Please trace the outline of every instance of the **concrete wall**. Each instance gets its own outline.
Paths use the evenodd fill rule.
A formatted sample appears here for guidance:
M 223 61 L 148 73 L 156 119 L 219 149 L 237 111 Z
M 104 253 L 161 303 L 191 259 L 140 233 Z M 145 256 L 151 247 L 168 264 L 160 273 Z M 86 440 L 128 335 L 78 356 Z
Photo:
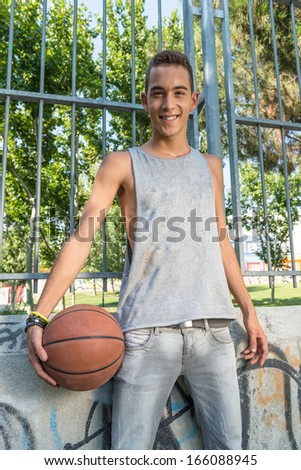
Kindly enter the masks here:
M 27 359 L 26 340 L 23 328 L 26 316 L 0 316 L 0 449 L 110 449 L 110 427 L 112 382 L 108 383 L 100 389 L 87 392 L 74 392 L 63 389 L 55 390 L 49 387 L 36 376 Z M 301 306 L 294 307 L 257 308 L 258 315 L 268 337 L 270 347 L 267 361 L 263 368 L 245 366 L 240 355 L 246 343 L 246 336 L 243 328 L 240 313 L 232 328 L 237 354 L 237 370 L 241 394 L 244 449 L 301 449 Z M 192 402 L 180 377 L 173 390 L 163 415 L 155 444 L 156 449 L 202 449 L 201 432 L 195 422 Z

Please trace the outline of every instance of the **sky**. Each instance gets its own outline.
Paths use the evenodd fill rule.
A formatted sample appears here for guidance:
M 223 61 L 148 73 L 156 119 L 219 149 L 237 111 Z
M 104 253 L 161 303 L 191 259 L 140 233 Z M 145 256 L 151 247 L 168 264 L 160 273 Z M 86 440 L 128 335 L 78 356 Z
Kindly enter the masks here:
M 148 18 L 148 26 L 150 27 L 157 23 L 158 13 L 157 15 L 158 8 L 158 4 L 156 0 L 145 0 L 145 13 Z M 181 14 L 182 12 L 182 0 L 161 0 L 162 10 L 162 17 L 169 16 L 174 9 L 178 9 Z M 79 4 L 85 4 L 88 8 L 88 10 L 94 13 L 100 13 L 102 16 L 103 4 L 103 0 L 79 0 Z

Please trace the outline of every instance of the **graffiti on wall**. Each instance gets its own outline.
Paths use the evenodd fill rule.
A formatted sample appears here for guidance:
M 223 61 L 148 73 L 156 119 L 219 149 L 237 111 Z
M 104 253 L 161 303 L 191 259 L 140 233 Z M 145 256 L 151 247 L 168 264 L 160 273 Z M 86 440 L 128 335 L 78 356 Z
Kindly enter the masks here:
M 252 442 L 252 420 L 258 406 L 263 418 L 263 426 L 272 426 L 278 423 L 281 432 L 285 435 L 290 449 L 301 449 L 300 429 L 296 429 L 296 422 L 301 420 L 301 371 L 299 358 L 292 360 L 289 347 L 284 350 L 274 344 L 269 344 L 269 356 L 262 368 L 238 363 L 237 371 L 241 395 L 243 438 L 243 448 L 247 450 Z M 179 449 L 184 448 L 188 441 L 192 441 L 196 448 L 201 448 L 201 431 L 198 427 L 195 420 L 192 400 L 185 387 L 184 382 L 180 376 L 168 401 L 162 417 L 155 442 L 154 449 Z M 111 407 L 109 403 L 102 403 L 100 389 L 99 398 L 93 402 L 84 423 L 81 439 L 75 442 L 71 441 L 65 442 L 58 440 L 56 447 L 66 449 L 79 449 L 89 447 L 103 449 L 110 449 L 111 435 Z M 37 445 L 34 430 L 29 418 L 23 414 L 12 404 L 0 403 L 0 449 L 36 449 Z M 17 351 L 24 351 L 26 347 L 25 336 L 19 322 L 13 329 L 12 324 L 2 323 L 0 329 L 0 354 L 7 354 Z M 241 345 L 246 339 L 245 331 L 236 323 L 233 333 L 238 358 Z M 273 368 L 275 384 L 271 387 L 264 387 L 264 374 Z M 276 403 L 280 411 L 278 417 L 267 409 Z M 296 413 L 300 419 L 296 421 Z
M 8 404 L 0 403 L 0 449 L 7 450 L 21 449 L 32 450 L 36 449 L 36 445 L 34 433 L 27 418 L 23 415 L 14 407 Z
M 193 403 L 184 386 L 180 378 L 175 385 L 172 395 L 169 398 L 159 426 L 154 446 L 155 450 L 176 450 L 181 448 L 181 443 L 190 438 L 191 436 L 200 432 L 194 420 L 193 411 Z M 93 403 L 85 424 L 83 439 L 78 442 L 72 443 L 70 442 L 65 444 L 64 449 L 73 450 L 81 448 L 89 443 L 93 439 L 98 439 L 97 445 L 102 449 L 110 449 L 111 443 L 111 407 L 103 404 L 99 401 Z M 172 426 L 186 414 L 186 425 L 180 437 L 176 435 Z M 98 415 L 97 419 L 99 422 L 99 415 L 101 415 L 102 426 L 95 431 L 91 431 L 91 426 L 94 415 L 98 410 Z
M 0 354 L 7 354 L 13 352 L 17 352 L 25 350 L 26 346 L 26 336 L 24 333 L 24 326 L 20 327 L 20 322 L 16 320 L 11 322 L 1 322 L 0 327 Z
M 301 448 L 300 435 L 300 429 L 294 431 L 293 420 L 293 412 L 295 413 L 295 417 L 299 416 L 299 423 L 301 418 L 301 371 L 300 358 L 290 358 L 291 354 L 289 346 L 284 352 L 279 346 L 269 343 L 269 354 L 262 369 L 261 367 L 244 364 L 237 368 L 240 390 L 242 413 L 243 439 L 242 445 L 244 449 L 248 449 L 249 445 L 251 425 L 251 413 L 255 403 L 252 397 L 254 389 L 256 387 L 256 395 L 259 409 L 263 411 L 266 426 L 271 425 L 271 414 L 267 413 L 267 409 L 270 404 L 278 403 L 282 413 L 281 427 L 286 434 L 291 449 L 295 450 Z M 240 342 L 246 340 L 246 332 L 237 324 L 235 324 L 236 336 L 239 340 L 235 342 L 237 353 L 240 348 Z M 263 376 L 269 368 L 274 370 L 273 378 L 274 382 L 264 389 L 263 384 L 264 380 Z M 251 383 L 251 375 L 256 374 L 257 380 L 253 386 Z M 293 404 L 293 397 L 297 403 L 297 408 Z

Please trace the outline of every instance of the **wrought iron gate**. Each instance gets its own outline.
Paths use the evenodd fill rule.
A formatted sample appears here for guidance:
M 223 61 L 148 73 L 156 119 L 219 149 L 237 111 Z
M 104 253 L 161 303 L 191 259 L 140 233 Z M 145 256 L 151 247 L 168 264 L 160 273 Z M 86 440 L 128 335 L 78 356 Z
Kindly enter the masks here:
M 297 276 L 301 276 L 301 271 L 296 268 L 292 221 L 291 216 L 290 193 L 286 153 L 286 130 L 294 131 L 299 138 L 301 127 L 300 121 L 287 121 L 283 113 L 278 55 L 274 9 L 276 4 L 282 4 L 291 12 L 291 32 L 294 42 L 297 82 L 301 101 L 300 40 L 297 36 L 296 19 L 296 10 L 300 21 L 300 12 L 301 2 L 297 0 L 269 1 L 272 48 L 271 54 L 274 62 L 279 119 L 269 119 L 261 116 L 257 76 L 258 63 L 256 55 L 252 0 L 243 0 L 248 6 L 248 19 L 252 63 L 250 67 L 252 71 L 255 101 L 254 114 L 241 115 L 236 105 L 233 81 L 233 53 L 231 49 L 230 21 L 228 0 L 200 0 L 199 3 L 192 0 L 182 0 L 183 14 L 185 51 L 195 69 L 197 60 L 195 49 L 196 20 L 201 28 L 204 89 L 201 94 L 198 108 L 191 116 L 189 124 L 189 139 L 192 146 L 199 147 L 200 141 L 199 115 L 204 107 L 206 119 L 207 151 L 223 157 L 221 129 L 220 92 L 216 51 L 216 32 L 218 23 L 221 30 L 223 57 L 223 71 L 225 95 L 231 181 L 232 205 L 234 225 L 234 246 L 242 271 L 244 275 L 269 276 L 270 282 L 277 276 L 292 276 L 294 287 L 297 287 Z M 96 98 L 79 97 L 77 93 L 77 23 L 78 0 L 73 0 L 72 82 L 72 94 L 67 96 L 45 93 L 45 63 L 46 25 L 48 10 L 47 0 L 43 0 L 42 32 L 39 91 L 33 92 L 11 88 L 13 69 L 14 33 L 14 23 L 16 0 L 10 1 L 9 45 L 7 53 L 6 87 L 0 90 L 0 98 L 5 106 L 2 142 L 2 160 L 0 222 L 0 252 L 2 247 L 5 212 L 5 193 L 7 170 L 8 138 L 12 100 L 38 103 L 37 156 L 37 173 L 35 195 L 34 247 L 33 272 L 0 273 L 0 280 L 36 280 L 46 278 L 48 274 L 39 272 L 39 222 L 41 199 L 42 146 L 43 138 L 43 115 L 46 103 L 54 103 L 71 108 L 70 173 L 70 232 L 74 231 L 74 193 L 76 152 L 75 131 L 76 113 L 79 108 L 91 108 L 102 109 L 102 129 L 103 133 L 102 156 L 106 156 L 107 113 L 113 111 L 131 112 L 132 120 L 132 143 L 136 145 L 136 115 L 142 109 L 140 104 L 136 102 L 135 73 L 135 0 L 131 0 L 131 92 L 132 98 L 130 102 L 117 102 L 108 99 L 106 91 L 106 29 L 107 1 L 103 0 L 102 97 Z M 245 270 L 241 211 L 240 182 L 238 163 L 240 143 L 237 136 L 237 126 L 246 126 L 255 128 L 257 133 L 258 153 L 262 190 L 262 201 L 265 217 L 265 229 L 269 234 L 269 222 L 265 187 L 264 154 L 262 143 L 262 129 L 278 129 L 280 133 L 284 173 L 291 265 L 291 269 L 276 271 L 272 269 L 272 258 L 268 235 L 266 239 L 267 270 L 252 272 Z M 107 270 L 105 235 L 104 237 L 103 272 L 80 273 L 78 278 L 121 278 L 121 272 L 111 272 Z M 163 48 L 162 31 L 162 1 L 157 0 L 158 29 L 158 50 Z

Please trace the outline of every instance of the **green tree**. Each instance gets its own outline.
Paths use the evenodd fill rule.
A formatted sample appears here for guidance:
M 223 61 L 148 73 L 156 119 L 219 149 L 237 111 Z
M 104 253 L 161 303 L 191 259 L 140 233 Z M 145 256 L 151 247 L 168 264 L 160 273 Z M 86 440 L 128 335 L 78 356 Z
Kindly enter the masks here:
M 5 223 L 5 238 L 2 270 L 6 272 L 19 271 L 31 272 L 33 261 L 33 244 L 35 209 L 35 192 L 37 169 L 37 154 L 39 109 L 37 103 L 11 101 L 6 186 Z M 67 236 L 69 224 L 70 168 L 71 113 L 70 107 L 48 104 L 44 106 L 42 158 L 40 233 L 41 237 L 40 254 L 40 267 L 48 268 L 52 263 L 62 242 Z M 12 88 L 25 91 L 39 91 L 42 26 L 41 2 L 34 0 L 30 2 L 16 2 L 14 33 Z M 45 93 L 71 95 L 72 58 L 72 6 L 66 0 L 54 0 L 48 10 L 45 70 Z M 93 41 L 100 30 L 100 22 L 91 27 L 91 19 L 84 8 L 79 7 L 77 33 L 77 94 L 87 96 L 98 94 L 101 87 L 101 75 L 99 66 L 93 55 Z M 85 172 L 89 175 L 88 167 L 98 159 L 101 139 L 100 112 L 78 108 L 76 112 L 76 187 L 79 173 Z M 6 66 L 8 43 L 9 2 L 2 2 L 0 6 L 0 70 L 4 71 Z M 76 190 L 75 208 L 80 208 L 84 202 L 81 191 Z M 0 134 L 3 134 L 4 108 L 0 107 Z
M 274 171 L 266 172 L 264 177 L 265 189 L 265 193 L 267 204 L 267 212 L 265 217 L 263 205 L 260 171 L 258 166 L 254 162 L 240 163 L 240 172 L 243 183 L 241 186 L 241 200 L 242 222 L 245 229 L 251 232 L 255 242 L 257 242 L 257 256 L 267 264 L 268 260 L 267 241 L 268 241 L 270 249 L 271 270 L 287 270 L 287 261 L 290 255 L 289 232 L 286 200 L 285 181 L 284 177 L 281 173 Z M 297 171 L 290 175 L 289 183 L 289 187 L 291 211 L 291 221 L 293 227 L 300 219 L 301 193 L 301 172 Z M 227 194 L 227 211 L 228 217 L 231 213 L 231 202 L 230 193 Z M 276 285 L 272 284 L 272 299 L 274 299 Z M 229 219 L 229 226 L 232 227 L 231 222 Z
M 275 67 L 269 2 L 262 0 L 254 0 L 252 4 L 253 22 L 257 68 L 256 68 L 258 84 L 259 112 L 261 118 L 280 120 L 278 98 L 282 101 L 283 119 L 287 121 L 301 122 L 301 105 L 299 92 L 297 70 L 292 29 L 292 24 L 289 6 L 273 2 L 275 22 L 277 53 L 278 59 L 281 97 L 278 97 Z M 248 2 L 240 0 L 229 1 L 231 25 L 231 41 L 233 58 L 232 62 L 233 68 L 236 111 L 238 115 L 255 117 L 255 96 L 251 46 L 250 25 L 248 20 Z M 266 171 L 277 169 L 283 173 L 283 162 L 281 158 L 282 148 L 282 141 L 280 128 L 272 132 L 262 129 L 262 141 L 264 153 L 264 167 Z M 253 128 L 246 126 L 238 126 L 239 159 L 258 159 L 257 135 Z M 291 130 L 285 130 L 286 153 L 288 173 L 294 172 L 296 165 L 300 165 L 300 151 L 301 133 Z M 301 9 L 295 8 L 298 44 L 301 48 Z M 227 138 L 225 128 L 224 139 Z
M 245 228 L 257 232 L 258 240 L 258 248 L 257 255 L 267 263 L 267 238 L 270 246 L 272 269 L 284 269 L 289 253 L 289 233 L 288 229 L 285 186 L 285 161 L 287 170 L 292 226 L 300 220 L 300 176 L 301 166 L 300 151 L 301 133 L 294 130 L 284 130 L 283 136 L 280 129 L 239 125 L 237 129 L 238 153 L 239 162 L 242 221 Z M 273 121 L 281 119 L 278 97 L 281 101 L 284 121 L 301 122 L 301 110 L 291 17 L 289 6 L 273 2 L 276 33 L 276 39 L 281 96 L 278 96 L 269 3 L 263 0 L 253 0 L 252 7 L 258 89 L 259 117 Z M 232 57 L 236 115 L 256 117 L 254 83 L 248 3 L 242 0 L 229 1 L 231 29 Z M 229 155 L 224 91 L 221 84 L 221 101 L 224 156 Z M 261 181 L 259 167 L 259 135 L 261 139 L 265 189 L 267 204 L 267 221 L 264 217 Z M 301 10 L 295 8 L 298 43 L 300 49 L 301 43 Z M 232 212 L 229 194 L 226 198 L 226 211 L 228 215 Z M 269 234 L 265 233 L 265 223 L 268 222 Z M 284 146 L 286 154 L 284 158 L 283 153 Z
M 108 97 L 114 101 L 132 102 L 132 97 L 136 103 L 141 103 L 141 93 L 144 89 L 144 81 L 147 65 L 152 56 L 158 51 L 158 28 L 154 27 L 150 31 L 147 27 L 147 18 L 144 12 L 145 0 L 135 0 L 135 97 L 132 96 L 132 61 L 131 38 L 131 0 L 108 0 L 107 13 L 107 75 Z M 128 148 L 132 146 L 132 117 L 130 112 L 112 112 L 110 118 L 110 129 L 108 133 L 108 151 Z M 164 18 L 162 27 L 163 47 L 184 50 L 183 26 L 175 9 L 169 19 Z M 135 129 L 137 145 L 141 145 L 150 138 L 151 132 L 149 117 L 143 112 L 138 112 L 136 116 L 136 124 Z

